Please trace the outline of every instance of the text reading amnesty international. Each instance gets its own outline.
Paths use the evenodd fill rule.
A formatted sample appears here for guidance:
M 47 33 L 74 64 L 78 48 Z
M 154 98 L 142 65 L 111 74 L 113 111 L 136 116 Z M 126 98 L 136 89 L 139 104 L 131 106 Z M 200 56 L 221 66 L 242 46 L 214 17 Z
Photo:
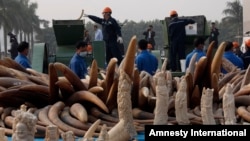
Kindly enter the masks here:
M 206 131 L 199 129 L 201 130 L 196 130 L 192 129 L 188 130 L 182 130 L 182 129 L 178 131 L 160 131 L 152 129 L 151 129 L 149 133 L 149 136 L 153 136 L 157 137 L 164 136 L 175 137 L 179 136 L 185 138 L 192 136 L 192 137 L 205 136 L 211 136 L 209 137 L 216 136 L 220 137 L 227 136 L 247 136 L 247 129 L 240 130 L 234 131 L 226 129 L 219 130 L 215 131 Z

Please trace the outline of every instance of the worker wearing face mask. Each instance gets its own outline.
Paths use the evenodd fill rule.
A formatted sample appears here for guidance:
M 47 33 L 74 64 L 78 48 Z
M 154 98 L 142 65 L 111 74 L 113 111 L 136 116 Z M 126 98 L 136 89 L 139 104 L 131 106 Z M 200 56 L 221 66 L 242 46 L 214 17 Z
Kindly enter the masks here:
M 84 57 L 86 57 L 87 53 L 87 48 L 88 44 L 87 43 L 83 41 L 80 41 L 76 43 L 76 52 L 73 57 L 72 57 L 70 61 L 69 68 L 81 79 L 85 78 L 85 76 L 87 73 L 87 65 L 86 65 Z

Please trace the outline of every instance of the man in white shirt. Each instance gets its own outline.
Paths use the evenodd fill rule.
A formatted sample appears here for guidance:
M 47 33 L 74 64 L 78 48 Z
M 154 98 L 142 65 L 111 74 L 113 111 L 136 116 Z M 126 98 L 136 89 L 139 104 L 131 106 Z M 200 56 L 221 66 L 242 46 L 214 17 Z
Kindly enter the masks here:
M 94 40 L 97 41 L 102 41 L 103 39 L 103 35 L 101 29 L 99 29 L 97 25 L 94 25 L 95 36 Z

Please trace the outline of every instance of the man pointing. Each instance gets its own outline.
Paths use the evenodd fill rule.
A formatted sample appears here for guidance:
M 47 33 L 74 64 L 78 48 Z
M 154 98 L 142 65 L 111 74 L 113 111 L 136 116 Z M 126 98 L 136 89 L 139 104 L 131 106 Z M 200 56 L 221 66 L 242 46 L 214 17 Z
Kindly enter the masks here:
M 102 25 L 103 40 L 105 41 L 106 49 L 106 63 L 108 64 L 110 60 L 110 59 L 114 57 L 118 59 L 118 65 L 121 63 L 122 59 L 122 55 L 120 49 L 119 51 L 118 43 L 123 43 L 122 35 L 121 32 L 121 28 L 118 24 L 116 20 L 112 16 L 111 18 L 112 11 L 109 7 L 105 7 L 102 12 L 103 18 L 101 18 L 91 15 L 84 14 L 84 17 L 88 17 L 89 18 L 95 22 L 101 25 Z

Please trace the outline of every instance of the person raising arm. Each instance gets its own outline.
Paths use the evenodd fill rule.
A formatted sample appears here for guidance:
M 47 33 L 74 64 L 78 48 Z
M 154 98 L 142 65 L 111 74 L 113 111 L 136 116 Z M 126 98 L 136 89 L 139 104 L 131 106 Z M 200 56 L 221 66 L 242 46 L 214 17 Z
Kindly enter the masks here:
M 123 58 L 120 50 L 118 46 L 118 43 L 123 43 L 122 35 L 121 32 L 121 28 L 118 24 L 116 20 L 116 19 L 111 16 L 112 12 L 111 8 L 107 7 L 106 6 L 102 12 L 103 18 L 97 17 L 98 16 L 84 14 L 84 17 L 87 17 L 93 21 L 101 25 L 102 25 L 103 40 L 105 41 L 106 49 L 106 63 L 108 64 L 110 60 L 110 59 L 114 57 L 118 59 L 118 64 L 119 66 Z

